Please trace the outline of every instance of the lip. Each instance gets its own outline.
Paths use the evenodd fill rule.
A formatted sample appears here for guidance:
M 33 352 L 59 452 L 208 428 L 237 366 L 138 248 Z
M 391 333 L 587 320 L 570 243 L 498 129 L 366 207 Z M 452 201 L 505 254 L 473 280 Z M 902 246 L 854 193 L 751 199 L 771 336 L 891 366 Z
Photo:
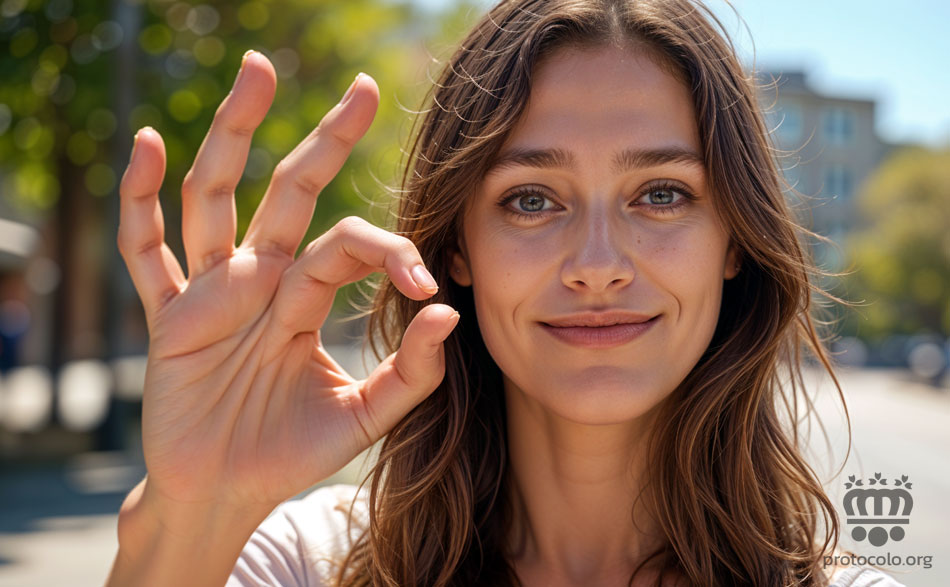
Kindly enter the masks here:
M 644 321 L 623 323 L 607 326 L 573 326 L 559 327 L 543 322 L 539 323 L 544 330 L 556 338 L 570 345 L 588 348 L 609 348 L 626 344 L 649 332 L 661 316 L 655 316 Z
M 637 323 L 645 323 L 656 316 L 623 310 L 613 310 L 611 311 L 587 312 L 574 314 L 546 320 L 541 323 L 556 327 L 589 327 L 612 326 L 616 324 Z

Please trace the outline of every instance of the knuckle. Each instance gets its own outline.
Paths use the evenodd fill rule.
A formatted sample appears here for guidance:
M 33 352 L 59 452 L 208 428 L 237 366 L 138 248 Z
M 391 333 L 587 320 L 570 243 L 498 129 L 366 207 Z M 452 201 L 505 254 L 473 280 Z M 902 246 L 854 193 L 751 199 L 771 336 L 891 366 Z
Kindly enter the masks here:
M 213 116 L 212 129 L 212 133 L 220 129 L 227 134 L 237 138 L 244 138 L 252 136 L 256 127 L 246 124 L 240 103 L 236 102 L 232 102 L 234 95 L 230 94 L 220 103 Z
M 126 242 L 128 237 L 126 235 L 124 230 L 120 226 L 117 236 L 116 240 L 116 244 L 121 256 L 124 258 L 126 257 L 127 244 Z
M 242 124 L 239 121 L 225 120 L 222 123 L 223 128 L 231 135 L 236 138 L 248 138 L 253 135 L 255 128 Z
M 155 249 L 159 249 L 162 244 L 162 239 L 150 239 L 141 242 L 136 247 L 134 244 L 130 251 L 140 256 L 148 253 Z
M 396 237 L 395 248 L 400 255 L 405 257 L 410 258 L 414 261 L 420 257 L 416 245 L 408 238 L 401 235 L 393 235 Z
M 272 173 L 272 180 L 276 183 L 283 183 L 284 179 L 287 175 L 290 164 L 286 158 L 284 158 L 276 165 Z
M 304 176 L 296 175 L 293 184 L 296 190 L 307 196 L 314 196 L 320 193 L 324 187 L 321 183 Z
M 303 257 L 303 256 L 313 254 L 313 252 L 319 245 L 323 236 L 322 236 L 309 242 L 304 248 L 300 256 Z
M 344 149 L 348 151 L 351 150 L 355 146 L 356 140 L 346 134 L 339 129 L 331 126 L 328 133 L 332 140 L 338 144 Z
M 120 206 L 123 200 L 133 199 L 135 195 L 130 187 L 129 176 L 128 172 L 126 172 L 119 184 Z
M 364 229 L 368 223 L 366 220 L 358 216 L 352 215 L 340 220 L 335 226 L 337 230 L 346 234 L 355 233 Z
M 347 151 L 352 150 L 357 140 L 347 134 L 343 128 L 335 121 L 330 121 L 324 120 L 319 123 L 314 132 L 315 139 L 322 137 L 334 143 L 339 147 Z
M 185 176 L 182 182 L 181 190 L 183 198 L 190 199 L 197 195 L 199 189 L 198 181 L 193 170 L 190 170 Z
M 279 162 L 275 168 L 273 175 L 273 180 L 276 185 L 288 187 L 308 196 L 312 197 L 320 193 L 325 186 L 323 182 L 302 172 L 288 157 Z
M 183 198 L 188 199 L 194 198 L 203 193 L 209 198 L 230 197 L 233 192 L 233 186 L 223 183 L 213 184 L 202 179 L 193 171 L 189 171 L 184 178 L 182 185 L 182 194 Z
M 353 399 L 355 419 L 364 439 L 364 442 L 373 443 L 378 436 L 378 432 L 382 429 L 378 416 L 372 408 L 372 404 L 368 399 L 366 386 L 368 381 L 364 380 L 358 384 L 355 397 Z

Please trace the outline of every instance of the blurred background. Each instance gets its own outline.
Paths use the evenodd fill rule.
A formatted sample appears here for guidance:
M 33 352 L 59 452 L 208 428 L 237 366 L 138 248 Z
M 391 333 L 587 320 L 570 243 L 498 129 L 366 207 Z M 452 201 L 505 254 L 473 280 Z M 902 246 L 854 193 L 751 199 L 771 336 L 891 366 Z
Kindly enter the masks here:
M 161 195 L 168 243 L 182 260 L 179 188 L 218 105 L 230 88 L 245 50 L 256 49 L 270 57 L 278 73 L 278 91 L 269 115 L 257 132 L 237 197 L 239 242 L 276 163 L 299 142 L 337 101 L 358 71 L 369 72 L 381 87 L 381 104 L 373 125 L 333 183 L 320 196 L 306 244 L 345 216 L 356 214 L 387 227 L 387 186 L 397 186 L 412 117 L 441 62 L 490 2 L 437 0 L 265 0 L 189 2 L 170 0 L 0 0 L 0 585 L 102 584 L 115 552 L 116 513 L 126 492 L 143 477 L 140 416 L 147 338 L 142 308 L 117 249 L 118 187 L 136 129 L 149 124 L 163 134 L 169 167 Z M 846 475 L 908 477 L 915 482 L 915 516 L 903 541 L 876 548 L 860 542 L 844 543 L 860 554 L 933 555 L 931 568 L 895 566 L 898 578 L 910 585 L 945 585 L 950 579 L 950 550 L 945 539 L 950 510 L 942 498 L 950 492 L 950 343 L 950 80 L 943 63 L 950 50 L 945 28 L 950 11 L 943 3 L 919 1 L 896 8 L 881 2 L 766 2 L 709 0 L 747 66 L 756 68 L 764 108 L 789 188 L 788 197 L 806 226 L 827 238 L 808 243 L 824 270 L 845 274 L 822 282 L 832 293 L 857 305 L 824 307 L 850 411 L 854 436 L 848 461 L 846 427 L 827 380 L 815 374 L 814 395 L 829 436 L 813 437 L 816 466 L 839 506 Z M 354 376 L 363 377 L 375 362 L 361 355 L 363 322 L 344 320 L 358 291 L 353 285 L 340 291 L 322 338 Z M 326 482 L 354 481 L 369 454 Z

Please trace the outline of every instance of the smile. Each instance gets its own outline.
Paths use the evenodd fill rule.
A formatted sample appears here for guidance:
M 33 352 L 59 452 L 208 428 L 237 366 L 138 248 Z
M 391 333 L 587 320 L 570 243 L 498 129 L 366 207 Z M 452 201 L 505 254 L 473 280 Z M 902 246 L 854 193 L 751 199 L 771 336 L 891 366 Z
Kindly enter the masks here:
M 588 348 L 609 348 L 629 343 L 649 331 L 658 320 L 660 316 L 656 316 L 646 321 L 638 323 L 625 323 L 608 326 L 592 327 L 575 326 L 571 327 L 557 327 L 541 322 L 542 328 L 560 341 L 576 346 Z

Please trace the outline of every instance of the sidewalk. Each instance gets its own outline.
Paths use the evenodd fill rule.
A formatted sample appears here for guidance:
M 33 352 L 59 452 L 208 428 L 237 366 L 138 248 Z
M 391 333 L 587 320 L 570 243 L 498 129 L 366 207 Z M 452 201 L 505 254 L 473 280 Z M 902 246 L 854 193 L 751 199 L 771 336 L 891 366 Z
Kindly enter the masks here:
M 49 465 L 4 471 L 0 479 L 0 587 L 48 587 L 66 585 L 71 587 L 100 586 L 105 582 L 118 546 L 116 534 L 118 512 L 125 495 L 146 473 L 140 460 L 121 453 L 87 454 L 66 466 Z M 357 483 L 362 470 L 365 453 L 338 473 L 320 484 Z

